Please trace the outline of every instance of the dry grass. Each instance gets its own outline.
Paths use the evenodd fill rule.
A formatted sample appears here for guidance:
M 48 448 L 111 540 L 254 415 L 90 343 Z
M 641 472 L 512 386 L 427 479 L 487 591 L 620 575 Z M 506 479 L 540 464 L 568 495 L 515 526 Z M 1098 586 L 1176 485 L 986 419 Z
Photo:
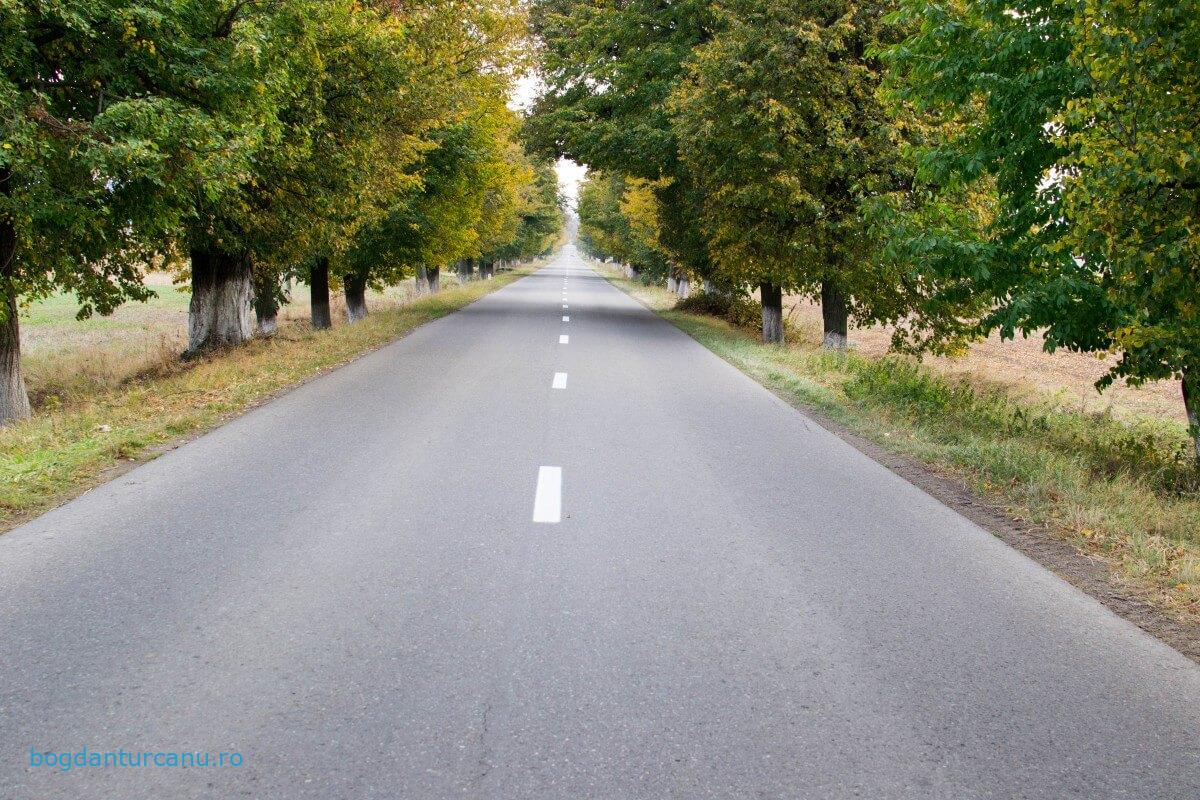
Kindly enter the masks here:
M 179 361 L 177 344 L 155 349 L 137 343 L 158 330 L 141 316 L 136 323 L 116 317 L 63 326 L 49 334 L 42 326 L 61 324 L 53 318 L 61 309 L 32 308 L 26 330 L 33 330 L 30 360 L 32 382 L 44 403 L 32 419 L 0 429 L 0 530 L 7 529 L 103 480 L 104 475 L 120 465 L 152 457 L 164 445 L 212 427 L 287 388 L 401 336 L 425 322 L 441 317 L 528 273 L 528 269 L 461 286 L 444 283 L 442 292 L 409 302 L 401 291 L 376 299 L 370 316 L 355 325 L 336 324 L 332 331 L 315 332 L 303 321 L 283 325 L 276 335 L 186 363 Z M 92 342 L 73 354 L 68 344 L 81 341 Z M 152 306 L 141 310 L 155 315 L 161 310 Z M 57 368 L 65 373 L 37 372 Z
M 960 481 L 1004 508 L 1011 517 L 1039 525 L 1087 554 L 1103 560 L 1124 589 L 1187 623 L 1200 623 L 1200 475 L 1193 461 L 1185 426 L 1171 414 L 1146 414 L 1155 404 L 1130 403 L 1118 413 L 1087 411 L 1006 374 L 996 379 L 1005 362 L 977 352 L 967 359 L 972 368 L 957 370 L 884 355 L 875 342 L 844 355 L 821 350 L 816 329 L 807 335 L 799 318 L 800 334 L 786 347 L 761 345 L 753 332 L 720 319 L 675 309 L 676 297 L 662 288 L 628 281 L 599 264 L 610 278 L 716 353 L 785 399 L 814 409 L 893 452 L 914 457 L 935 472 Z M 1062 369 L 1081 382 L 1086 371 L 1069 364 Z M 1038 353 L 1027 365 L 1058 357 Z
M 62 293 L 37 303 L 22 312 L 21 323 L 24 374 L 35 409 L 57 408 L 117 387 L 133 379 L 165 375 L 178 368 L 178 355 L 185 349 L 188 301 L 187 287 L 174 286 L 166 273 L 149 273 L 146 281 L 158 295 L 145 303 L 128 303 L 109 316 L 76 320 L 77 305 L 73 297 Z M 384 290 L 368 292 L 368 306 L 373 312 L 399 308 L 416 299 L 414 282 L 410 280 Z M 280 311 L 280 325 L 307 324 L 310 312 L 307 287 L 297 284 L 292 292 L 292 302 Z M 345 319 L 345 297 L 337 293 L 330 299 L 334 319 Z M 453 288 L 459 285 L 455 276 L 443 276 L 443 288 Z
M 1178 381 L 1159 381 L 1135 388 L 1119 382 L 1100 394 L 1094 384 L 1108 369 L 1116 357 L 1059 351 L 1053 354 L 1044 352 L 1040 337 L 1004 341 L 996 334 L 971 345 L 967 354 L 957 358 L 928 357 L 924 362 L 938 374 L 982 384 L 998 385 L 1023 396 L 1049 401 L 1064 407 L 1088 413 L 1103 413 L 1125 418 L 1141 415 L 1181 421 L 1186 419 Z M 821 341 L 822 322 L 819 305 L 806 298 L 789 297 L 784 300 L 794 329 L 811 345 Z M 893 330 L 885 325 L 851 329 L 852 346 L 863 355 L 877 357 L 885 355 L 889 349 Z

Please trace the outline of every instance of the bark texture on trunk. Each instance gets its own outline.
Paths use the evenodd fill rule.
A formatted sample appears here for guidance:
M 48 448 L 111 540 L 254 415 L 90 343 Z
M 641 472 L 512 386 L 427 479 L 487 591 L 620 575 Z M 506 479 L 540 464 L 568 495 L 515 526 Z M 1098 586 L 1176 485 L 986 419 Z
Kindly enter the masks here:
M 16 231 L 10 218 L 0 218 L 0 300 L 3 304 L 3 317 L 0 321 L 0 424 L 30 417 L 31 409 L 28 394 L 21 368 L 19 323 L 17 297 L 17 290 L 13 280 L 15 271 Z M 8 197 L 12 183 L 10 170 L 4 167 L 0 172 L 0 193 Z
M 440 267 L 428 267 L 427 272 L 428 288 L 431 294 L 440 291 Z
M 822 313 L 824 329 L 823 348 L 845 350 L 848 346 L 848 309 L 845 295 L 837 285 L 827 280 L 822 282 L 821 288 Z
M 463 259 L 458 262 L 457 267 L 457 271 L 460 282 L 464 283 L 468 282 L 471 278 L 473 270 L 473 259 Z
M 351 323 L 358 321 L 366 317 L 368 313 L 366 301 L 366 275 L 361 273 L 351 273 L 345 277 L 345 295 L 347 310 L 347 320 Z
M 15 287 L 12 280 L 15 265 L 16 233 L 15 228 L 9 219 L 0 220 L 0 293 L 3 297 L 3 318 L 0 322 L 0 424 L 30 417 L 31 410 L 28 394 L 21 369 L 18 307 Z M 9 170 L 0 170 L 0 191 L 7 195 L 10 184 Z
M 314 329 L 328 329 L 332 327 L 329 290 L 329 262 L 327 258 L 320 258 L 314 264 L 311 270 L 310 286 L 311 310 L 311 324 Z
M 20 346 L 18 308 L 15 297 L 10 296 L 6 299 L 4 317 L 0 327 L 0 424 L 30 417 L 31 411 L 27 390 L 23 378 L 20 361 Z
M 782 291 L 779 285 L 764 282 L 760 284 L 760 290 L 762 310 L 762 342 L 767 343 L 782 343 L 784 339 L 782 309 Z
M 415 278 L 415 291 L 417 295 L 422 295 L 430 292 L 429 278 L 427 269 L 423 266 L 419 266 L 416 271 Z
M 192 356 L 216 347 L 242 344 L 253 336 L 253 278 L 250 257 L 246 254 L 228 252 L 216 246 L 199 246 L 191 248 L 191 295 L 188 324 L 188 348 L 185 355 Z
M 256 276 L 254 283 L 254 308 L 259 333 L 265 335 L 273 334 L 278 328 L 278 318 L 279 302 L 274 277 Z
M 1185 369 L 1182 376 L 1181 387 L 1189 426 L 1193 439 L 1197 460 L 1200 461 L 1200 376 L 1193 371 Z

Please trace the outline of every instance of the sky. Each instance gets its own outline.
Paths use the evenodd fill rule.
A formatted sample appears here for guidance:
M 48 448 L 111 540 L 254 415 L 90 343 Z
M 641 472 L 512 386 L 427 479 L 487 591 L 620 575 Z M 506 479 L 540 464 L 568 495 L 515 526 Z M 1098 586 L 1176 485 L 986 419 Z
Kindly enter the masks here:
M 575 162 L 560 158 L 556 165 L 560 189 L 567 201 L 568 206 L 574 210 L 577 204 L 579 186 L 587 171 L 586 167 Z M 515 110 L 526 111 L 530 108 L 539 88 L 539 82 L 535 73 L 527 73 L 517 81 L 509 106 Z

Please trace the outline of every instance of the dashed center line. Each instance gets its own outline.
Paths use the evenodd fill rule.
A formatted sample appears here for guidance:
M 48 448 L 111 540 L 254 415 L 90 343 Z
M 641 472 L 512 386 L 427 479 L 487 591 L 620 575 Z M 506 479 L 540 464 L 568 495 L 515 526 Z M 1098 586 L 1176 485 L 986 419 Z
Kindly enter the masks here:
M 559 343 L 564 345 L 569 343 L 569 335 L 560 335 L 559 339 Z
M 562 317 L 562 321 L 565 322 L 569 322 L 570 317 L 566 315 L 565 315 L 563 316 Z
M 552 384 L 552 389 L 566 389 L 568 374 L 565 372 L 555 372 Z
M 554 524 L 561 522 L 561 494 L 562 472 L 561 468 L 556 466 L 539 466 L 533 513 L 533 522 Z

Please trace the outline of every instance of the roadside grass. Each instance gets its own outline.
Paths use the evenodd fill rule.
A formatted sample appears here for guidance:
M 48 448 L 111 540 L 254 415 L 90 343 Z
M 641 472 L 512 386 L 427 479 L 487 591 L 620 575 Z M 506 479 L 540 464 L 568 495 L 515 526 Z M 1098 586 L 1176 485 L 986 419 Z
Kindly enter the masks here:
M 35 410 L 70 403 L 117 387 L 131 379 L 170 371 L 178 360 L 178 354 L 185 349 L 189 295 L 187 288 L 173 285 L 171 275 L 151 271 L 145 281 L 157 294 L 145 302 L 124 304 L 109 316 L 96 315 L 84 320 L 76 319 L 78 304 L 72 293 L 58 293 L 33 304 L 21 312 L 22 364 L 27 386 Z M 367 301 L 372 312 L 405 305 L 415 299 L 415 283 L 410 279 L 380 291 L 368 290 Z M 309 316 L 308 287 L 298 283 L 290 290 L 291 301 L 280 310 L 279 320 L 281 328 L 296 322 L 306 322 Z M 344 296 L 337 292 L 331 296 L 331 309 L 335 317 L 345 316 Z M 459 285 L 453 275 L 442 280 L 444 289 Z
M 762 345 L 751 327 L 700 313 L 675 309 L 677 298 L 663 288 L 630 281 L 601 264 L 604 275 L 729 362 L 789 402 L 811 408 L 890 451 L 917 459 L 936 472 L 965 482 L 974 492 L 997 503 L 1013 518 L 1038 525 L 1073 544 L 1081 552 L 1102 559 L 1125 589 L 1187 623 L 1200 623 L 1200 473 L 1194 464 L 1185 426 L 1175 421 L 1140 417 L 1124 419 L 1063 408 L 1046 399 L 1017 396 L 1004 385 L 944 377 L 909 358 L 828 352 L 799 335 L 784 347 Z M 703 307 L 703 299 L 685 305 Z
M 30 420 L 0 428 L 0 531 L 6 530 L 100 482 L 122 466 L 152 458 L 173 441 L 205 431 L 273 395 L 398 338 L 422 324 L 449 314 L 533 271 L 524 269 L 499 274 L 492 279 L 449 288 L 409 303 L 374 308 L 367 318 L 353 325 L 341 324 L 328 331 L 315 331 L 301 321 L 284 326 L 274 335 L 188 362 L 180 361 L 177 349 L 153 367 L 109 386 L 76 382 L 63 396 L 43 405 Z

